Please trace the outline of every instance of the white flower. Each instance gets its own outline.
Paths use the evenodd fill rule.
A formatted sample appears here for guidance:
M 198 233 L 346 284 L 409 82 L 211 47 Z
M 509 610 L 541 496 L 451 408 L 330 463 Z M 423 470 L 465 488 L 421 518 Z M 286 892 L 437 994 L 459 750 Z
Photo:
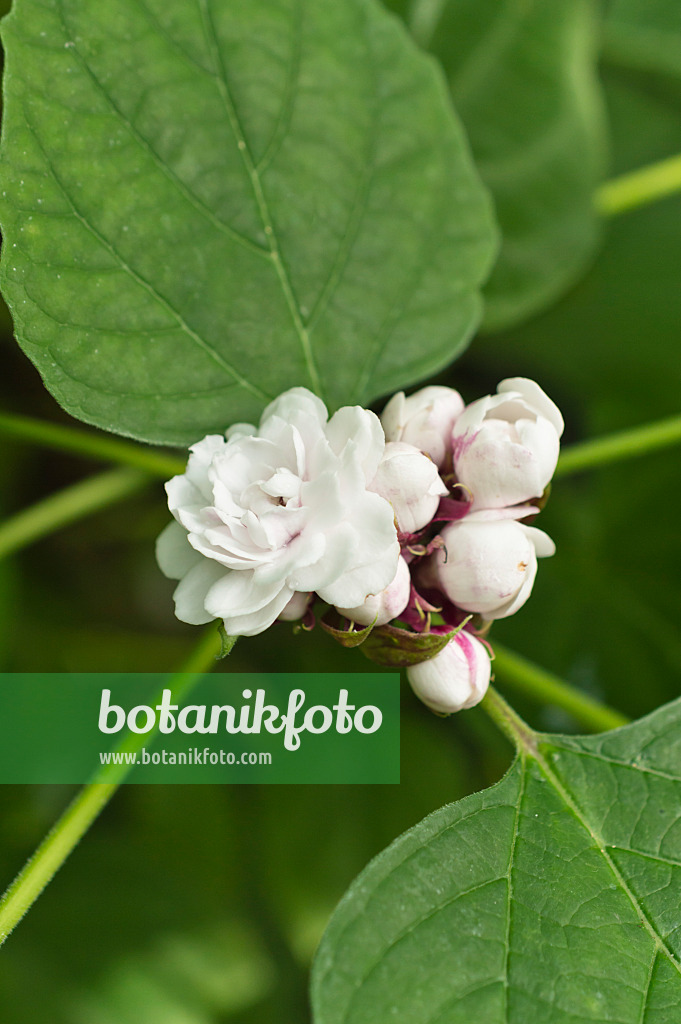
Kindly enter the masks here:
M 391 503 L 399 530 L 404 533 L 414 533 L 426 526 L 432 519 L 438 507 L 441 497 L 447 495 L 447 489 L 439 476 L 437 468 L 430 458 L 412 445 L 401 442 L 390 442 L 385 445 L 385 450 L 370 488 Z
M 434 711 L 446 714 L 473 707 L 481 701 L 487 690 L 490 681 L 491 669 L 490 657 L 484 645 L 467 631 L 461 630 L 450 641 L 445 648 L 432 658 L 407 668 L 406 672 L 409 683 L 417 696 Z
M 400 556 L 395 577 L 388 587 L 376 595 L 370 595 L 362 604 L 352 608 L 337 607 L 338 611 L 347 618 L 362 625 L 369 625 L 373 623 L 377 626 L 383 625 L 398 617 L 405 609 L 409 601 L 411 586 L 411 579 L 408 565 L 404 558 Z
M 282 621 L 297 621 L 303 618 L 310 604 L 313 597 L 313 593 L 295 592 L 285 607 L 278 615 L 278 619 Z
M 402 392 L 395 394 L 386 405 L 380 417 L 387 441 L 403 441 L 426 453 L 439 468 L 444 462 L 446 455 L 451 449 L 451 440 L 453 427 L 464 408 L 464 402 L 456 390 L 442 386 L 428 386 L 408 397 Z
M 426 581 L 439 587 L 454 605 L 465 611 L 480 614 L 486 619 L 496 619 L 510 616 L 522 606 L 530 595 L 537 570 L 537 557 L 551 556 L 555 550 L 553 542 L 544 532 L 509 519 L 489 520 L 474 513 L 464 520 L 447 525 L 441 532 L 443 546 L 432 555 L 426 570 Z
M 535 382 L 524 378 L 510 378 L 499 383 L 496 396 L 487 396 L 468 405 L 455 424 L 452 437 L 454 468 L 458 481 L 471 491 L 474 509 L 503 507 L 516 504 L 542 495 L 555 470 L 559 452 L 559 440 L 563 430 L 563 419 L 558 409 Z
M 284 611 L 295 593 L 315 591 L 328 603 L 352 607 L 385 588 L 394 577 L 400 552 L 391 507 L 386 500 L 366 488 L 375 475 L 384 450 L 384 434 L 376 415 L 359 407 L 343 407 L 330 420 L 323 402 L 304 388 L 291 388 L 265 409 L 258 428 L 240 423 L 224 436 L 208 436 L 192 447 L 186 472 L 166 484 L 169 506 L 175 520 L 159 537 L 156 554 L 163 573 L 181 581 L 175 591 L 177 617 L 194 625 L 221 618 L 229 635 L 254 635 L 264 630 Z

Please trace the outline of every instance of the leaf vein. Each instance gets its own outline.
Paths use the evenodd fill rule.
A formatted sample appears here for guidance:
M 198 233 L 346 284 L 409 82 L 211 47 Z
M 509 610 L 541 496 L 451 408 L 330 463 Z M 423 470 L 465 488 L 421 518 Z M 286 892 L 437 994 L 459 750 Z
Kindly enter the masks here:
M 233 367 L 203 338 L 189 326 L 179 312 L 156 290 L 154 286 L 128 264 L 114 246 L 90 222 L 77 207 L 73 198 L 58 174 L 41 142 L 37 131 L 24 111 L 27 126 L 37 145 L 42 153 L 53 179 L 76 218 L 100 245 L 114 257 L 124 272 L 141 287 L 163 308 L 174 317 L 184 333 L 239 384 L 259 399 L 266 401 L 271 397 L 247 380 Z

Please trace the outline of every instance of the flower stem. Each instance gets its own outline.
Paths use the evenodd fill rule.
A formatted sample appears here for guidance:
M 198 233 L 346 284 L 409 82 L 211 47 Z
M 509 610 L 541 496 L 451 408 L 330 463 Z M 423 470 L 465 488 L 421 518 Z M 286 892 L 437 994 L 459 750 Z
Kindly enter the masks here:
M 598 212 L 605 216 L 614 216 L 645 205 L 675 193 L 681 191 L 681 155 L 675 155 L 655 163 L 624 174 L 603 183 L 595 193 L 595 205 Z
M 135 443 L 110 437 L 103 433 L 92 433 L 84 430 L 14 414 L 0 413 L 0 434 L 21 440 L 29 441 L 56 450 L 73 452 L 84 456 L 135 468 L 164 479 L 184 471 L 185 463 L 182 459 Z
M 561 454 L 555 476 L 561 476 L 602 465 L 606 465 L 666 448 L 681 443 L 681 416 L 674 416 L 669 418 L 650 424 L 579 443 L 565 449 Z
M 598 732 L 617 728 L 628 723 L 629 719 L 618 711 L 611 708 L 501 645 L 493 643 L 495 656 L 493 664 L 495 675 L 511 688 L 543 703 L 559 707 L 573 716 L 582 727 Z
M 490 686 L 481 705 L 491 719 L 521 755 L 536 753 L 537 733 L 534 732 L 505 700 L 494 687 Z
M 149 475 L 137 469 L 117 468 L 88 478 L 50 496 L 17 514 L 0 525 L 0 559 L 55 531 L 91 513 L 99 510 L 139 490 L 150 481 Z
M 91 782 L 85 786 L 65 811 L 0 900 L 0 946 L 24 916 L 93 823 L 131 769 L 130 765 L 110 765 L 97 770 Z M 180 672 L 164 685 L 172 689 L 174 698 L 178 700 L 186 695 L 201 675 L 211 668 L 219 649 L 219 638 L 214 626 L 205 632 Z M 117 748 L 117 752 L 137 751 L 150 741 L 150 734 L 130 734 Z

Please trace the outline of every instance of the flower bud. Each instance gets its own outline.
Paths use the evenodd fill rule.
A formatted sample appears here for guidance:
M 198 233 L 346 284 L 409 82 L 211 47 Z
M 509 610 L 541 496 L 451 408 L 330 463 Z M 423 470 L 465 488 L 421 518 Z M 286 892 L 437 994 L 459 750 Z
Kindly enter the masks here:
M 401 442 L 387 442 L 375 476 L 368 488 L 391 503 L 399 531 L 403 533 L 414 533 L 426 526 L 435 515 L 441 498 L 447 494 L 447 489 L 440 477 L 436 466 L 429 457 L 412 445 Z
M 474 509 L 506 507 L 542 495 L 554 472 L 559 454 L 559 439 L 563 431 L 563 419 L 558 409 L 535 382 L 524 378 L 512 378 L 500 382 L 495 396 L 489 395 L 467 406 L 455 424 L 452 437 L 454 470 L 458 481 L 471 491 Z
M 400 556 L 395 577 L 389 586 L 382 591 L 375 595 L 369 595 L 362 604 L 353 608 L 336 608 L 340 613 L 350 620 L 363 625 L 369 625 L 373 623 L 377 626 L 383 625 L 398 617 L 405 609 L 409 600 L 411 584 L 410 574 L 408 565 L 404 558 Z
M 309 606 L 313 595 L 309 592 L 295 592 L 277 618 L 281 621 L 297 621 L 303 618 Z
M 402 392 L 395 394 L 387 404 L 380 418 L 387 441 L 401 441 L 412 445 L 429 456 L 437 466 L 441 466 L 450 447 L 453 426 L 464 409 L 464 403 L 458 392 L 451 388 L 440 386 L 428 386 L 408 397 Z
M 480 641 L 465 630 L 461 630 L 451 640 L 445 648 L 432 658 L 407 668 L 406 672 L 409 683 L 417 696 L 432 710 L 441 714 L 447 714 L 472 707 L 479 703 L 485 695 L 490 681 L 491 667 L 490 657 L 485 647 Z
M 439 587 L 451 602 L 464 611 L 481 614 L 485 619 L 496 619 L 510 616 L 522 606 L 530 595 L 537 570 L 537 558 L 552 555 L 556 549 L 554 543 L 544 532 L 511 520 L 489 521 L 475 518 L 474 514 L 465 520 L 447 525 L 441 532 L 443 547 L 436 551 L 426 569 L 426 575 L 431 579 L 435 578 Z

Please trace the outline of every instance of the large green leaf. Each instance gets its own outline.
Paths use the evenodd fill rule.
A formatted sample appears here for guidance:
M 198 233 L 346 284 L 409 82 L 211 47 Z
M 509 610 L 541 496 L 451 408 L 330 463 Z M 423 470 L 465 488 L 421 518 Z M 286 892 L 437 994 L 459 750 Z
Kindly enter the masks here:
M 613 0 L 608 7 L 608 15 L 605 25 L 605 52 L 608 60 L 644 71 L 662 72 L 675 76 L 681 75 L 681 7 L 676 0 Z
M 473 0 L 394 0 L 389 4 L 405 16 L 417 40 L 438 57 L 448 78 L 455 104 L 469 135 L 477 165 L 494 198 L 503 235 L 500 255 L 486 289 L 485 327 L 495 330 L 520 320 L 548 305 L 583 272 L 593 252 L 598 233 L 592 195 L 602 173 L 605 129 L 596 70 L 598 28 L 594 0 L 498 0 L 492 4 Z
M 423 821 L 380 854 L 352 886 L 334 916 L 319 951 L 312 985 L 317 1024 L 378 1024 L 394 1019 L 406 1024 L 573 1024 L 590 1021 L 626 1024 L 668 1024 L 681 1018 L 681 784 L 681 700 L 628 727 L 593 738 L 535 734 L 516 725 L 521 753 L 505 778 L 491 789 L 443 808 Z
M 295 384 L 318 390 L 332 405 L 369 399 L 431 373 L 454 358 L 480 319 L 478 288 L 490 263 L 494 242 L 489 205 L 436 67 L 415 48 L 400 25 L 373 0 L 196 0 L 111 0 L 18 0 L 3 27 L 7 54 L 2 200 L 5 253 L 2 281 L 21 343 L 57 399 L 74 415 L 108 429 L 154 441 L 182 444 L 234 421 L 255 418 L 268 398 Z

